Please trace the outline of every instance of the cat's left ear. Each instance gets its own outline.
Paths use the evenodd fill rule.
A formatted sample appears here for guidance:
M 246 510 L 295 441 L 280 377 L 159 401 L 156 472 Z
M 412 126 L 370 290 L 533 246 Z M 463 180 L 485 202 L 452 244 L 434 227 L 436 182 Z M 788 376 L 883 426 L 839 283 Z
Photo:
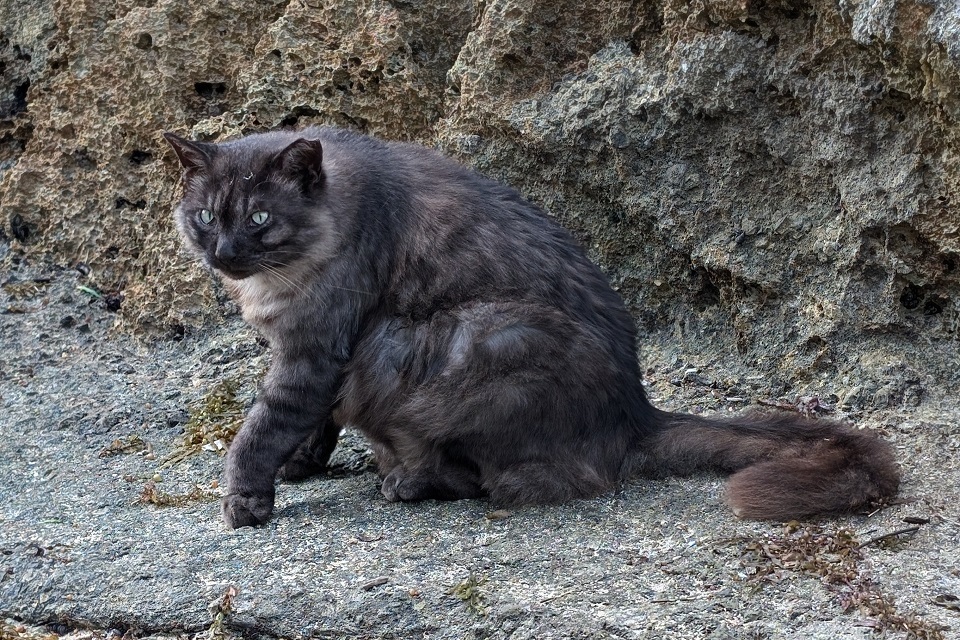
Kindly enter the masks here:
M 321 141 L 301 138 L 295 141 L 282 150 L 270 161 L 269 166 L 292 178 L 297 179 L 303 185 L 304 191 L 322 182 L 322 163 L 323 153 Z
M 175 151 L 184 170 L 184 177 L 188 178 L 191 174 L 206 168 L 210 163 L 215 150 L 214 145 L 205 143 L 187 140 L 170 132 L 164 132 L 163 136 Z

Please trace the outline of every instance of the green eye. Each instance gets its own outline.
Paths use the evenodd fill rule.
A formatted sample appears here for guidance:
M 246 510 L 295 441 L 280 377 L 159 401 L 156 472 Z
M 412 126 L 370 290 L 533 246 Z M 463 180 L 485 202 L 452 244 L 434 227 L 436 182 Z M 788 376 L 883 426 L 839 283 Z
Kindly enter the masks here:
M 259 211 L 252 214 L 251 218 L 254 223 L 258 225 L 264 224 L 267 220 L 269 216 L 269 213 L 265 211 Z
M 199 213 L 199 218 L 202 223 L 207 225 L 212 222 L 214 217 L 212 212 L 207 209 L 202 209 Z

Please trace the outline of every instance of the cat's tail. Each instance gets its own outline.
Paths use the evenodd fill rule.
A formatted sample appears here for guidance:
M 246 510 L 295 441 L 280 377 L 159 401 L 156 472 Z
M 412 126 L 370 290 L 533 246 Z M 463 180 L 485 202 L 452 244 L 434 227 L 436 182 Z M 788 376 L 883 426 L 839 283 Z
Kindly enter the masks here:
M 704 469 L 732 473 L 727 483 L 725 499 L 737 516 L 752 519 L 788 520 L 829 513 L 851 512 L 892 497 L 898 491 L 900 472 L 889 444 L 868 432 L 855 430 L 831 420 L 806 418 L 798 414 L 747 413 L 732 417 L 712 418 L 654 410 L 658 429 L 644 442 L 642 467 L 652 472 L 683 475 Z

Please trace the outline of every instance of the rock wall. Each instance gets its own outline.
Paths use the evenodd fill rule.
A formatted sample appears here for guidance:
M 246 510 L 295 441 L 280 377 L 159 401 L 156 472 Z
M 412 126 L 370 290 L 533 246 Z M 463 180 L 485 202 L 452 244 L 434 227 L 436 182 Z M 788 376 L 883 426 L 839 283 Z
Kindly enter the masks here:
M 175 160 L 158 135 L 167 128 L 211 140 L 275 127 L 330 122 L 386 137 L 438 145 L 488 174 L 513 184 L 564 222 L 583 240 L 636 313 L 648 349 L 696 363 L 738 363 L 796 386 L 827 385 L 846 399 L 876 406 L 916 401 L 930 381 L 957 387 L 960 366 L 960 14 L 948 3 L 902 0 L 649 2 L 526 0 L 316 0 L 198 3 L 175 0 L 108 1 L 0 0 L 0 220 L 17 253 L 49 255 L 63 264 L 89 266 L 91 283 L 103 290 L 122 290 L 121 322 L 130 329 L 154 333 L 203 322 L 216 312 L 209 280 L 180 251 L 169 215 L 178 190 Z

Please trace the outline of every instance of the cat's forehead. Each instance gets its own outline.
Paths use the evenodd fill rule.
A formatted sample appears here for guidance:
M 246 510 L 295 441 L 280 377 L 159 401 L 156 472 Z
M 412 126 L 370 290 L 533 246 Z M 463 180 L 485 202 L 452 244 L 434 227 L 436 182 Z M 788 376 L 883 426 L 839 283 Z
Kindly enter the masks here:
M 216 144 L 203 171 L 197 173 L 188 188 L 189 196 L 206 202 L 215 201 L 221 206 L 236 205 L 255 195 L 264 195 L 273 190 L 289 191 L 291 184 L 275 175 L 269 168 L 272 160 L 298 136 L 284 131 L 250 136 L 236 140 Z
M 202 177 L 202 181 L 198 184 L 199 190 L 206 193 L 215 192 L 248 193 L 263 185 L 265 167 L 272 154 L 265 152 L 260 152 L 244 147 L 232 148 L 223 144 L 214 155 Z
M 270 150 L 253 148 L 249 145 L 242 145 L 234 146 L 228 143 L 219 146 L 218 151 L 214 156 L 212 166 L 212 173 L 217 174 L 220 179 L 227 178 L 233 179 L 240 178 L 249 178 L 250 174 L 262 170 L 269 159 L 274 154 Z
M 249 163 L 244 163 L 240 158 L 228 161 L 224 158 L 216 158 L 210 165 L 207 170 L 193 179 L 185 194 L 185 198 L 195 205 L 213 208 L 222 213 L 227 213 L 231 209 L 242 205 L 256 193 L 262 191 L 262 180 L 257 177 L 257 172 L 252 169 Z

